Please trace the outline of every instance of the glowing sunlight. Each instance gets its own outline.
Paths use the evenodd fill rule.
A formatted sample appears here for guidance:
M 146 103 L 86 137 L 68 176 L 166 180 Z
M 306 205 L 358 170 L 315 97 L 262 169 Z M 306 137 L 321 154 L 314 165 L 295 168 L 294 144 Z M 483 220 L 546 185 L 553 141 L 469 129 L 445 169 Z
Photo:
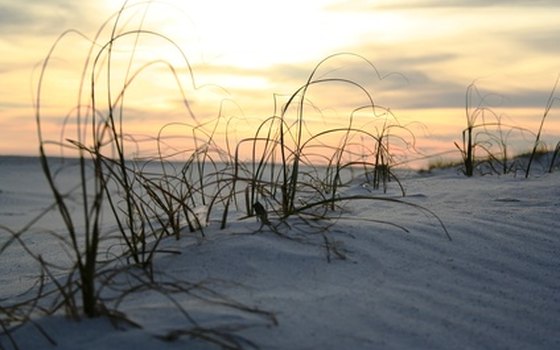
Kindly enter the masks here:
M 501 2 L 397 1 L 352 1 L 334 0 L 267 2 L 254 0 L 228 1 L 128 1 L 120 14 L 121 5 L 113 1 L 86 1 L 78 3 L 62 0 L 33 3 L 16 3 L 0 0 L 6 10 L 2 16 L 1 62 L 0 111 L 4 134 L 0 140 L 0 154 L 35 154 L 37 147 L 28 131 L 34 129 L 33 104 L 36 97 L 40 64 L 60 34 L 72 28 L 80 32 L 64 35 L 51 56 L 44 76 L 41 100 L 44 128 L 58 134 L 66 116 L 80 103 L 87 104 L 90 75 L 95 68 L 97 101 L 101 106 L 110 84 L 113 102 L 122 103 L 128 132 L 156 133 L 163 124 L 186 121 L 194 116 L 199 123 L 224 118 L 237 118 L 255 126 L 277 111 L 305 82 L 316 67 L 315 79 L 332 79 L 335 83 L 310 86 L 305 117 L 309 127 L 323 127 L 330 120 L 349 120 L 351 111 L 369 100 L 356 86 L 365 89 L 374 103 L 390 109 L 401 124 L 417 123 L 424 126 L 415 130 L 416 149 L 424 152 L 449 152 L 451 157 L 458 157 L 454 142 L 460 140 L 465 124 L 466 89 L 474 81 L 479 91 L 476 103 L 487 103 L 486 95 L 501 96 L 488 106 L 498 115 L 506 115 L 513 124 L 536 131 L 560 69 L 556 39 L 559 29 L 560 6 L 551 1 L 522 1 L 510 6 Z M 543 135 L 551 145 L 557 140 L 558 122 L 553 107 Z M 130 33 L 115 40 L 110 56 L 110 72 L 107 76 L 109 51 L 102 51 L 94 69 L 91 65 L 99 48 L 108 43 L 114 26 L 116 35 Z M 338 57 L 315 67 L 326 56 L 348 51 L 362 58 Z M 339 86 L 343 80 L 356 84 L 353 88 Z M 94 38 L 93 54 L 89 51 Z M 145 34 L 134 33 L 140 28 Z

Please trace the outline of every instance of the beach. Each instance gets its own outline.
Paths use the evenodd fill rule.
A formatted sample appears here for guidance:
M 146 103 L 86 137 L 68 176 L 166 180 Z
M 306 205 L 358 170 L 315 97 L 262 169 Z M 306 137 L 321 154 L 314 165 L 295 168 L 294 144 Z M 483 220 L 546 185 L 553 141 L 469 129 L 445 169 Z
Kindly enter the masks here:
M 370 195 L 399 201 L 355 200 L 346 202 L 338 214 L 327 222 L 310 224 L 298 218 L 290 218 L 286 226 L 279 224 L 280 218 L 271 216 L 272 226 L 260 225 L 255 217 L 232 220 L 223 231 L 211 219 L 202 236 L 185 231 L 180 238 L 168 237 L 161 242 L 153 264 L 154 285 L 159 281 L 160 287 L 146 288 L 117 297 L 115 290 L 145 279 L 143 273 L 132 268 L 116 275 L 99 294 L 109 309 L 117 310 L 126 320 L 112 324 L 109 317 L 73 321 L 60 312 L 48 316 L 37 313 L 32 322 L 11 331 L 12 338 L 20 349 L 97 349 L 102 348 L 139 349 L 220 348 L 219 343 L 206 341 L 204 337 L 229 335 L 242 348 L 291 349 L 552 349 L 560 347 L 560 234 L 557 223 L 560 206 L 560 173 L 545 173 L 525 178 L 516 174 L 466 177 L 456 169 L 450 168 L 424 173 L 411 173 L 401 180 L 407 195 L 402 198 L 396 183 L 390 183 L 387 192 L 372 191 L 357 179 L 342 190 L 346 193 Z M 16 230 L 51 204 L 48 187 L 34 158 L 10 159 L 2 158 L 0 204 L 1 223 Z M 2 307 L 9 305 L 35 284 L 40 272 L 38 265 L 15 243 L 0 254 L 1 277 L 0 298 Z M 48 214 L 21 236 L 31 250 L 56 263 L 68 262 L 68 251 L 50 235 L 41 232 L 41 227 L 56 231 L 57 216 Z M 3 348 L 14 348 L 5 333 L 0 339 Z M 182 287 L 181 291 L 163 288 L 171 284 Z M 3 230 L 1 238 L 3 245 L 10 236 Z M 53 346 L 41 332 L 45 332 L 58 346 Z M 126 265 L 117 258 L 112 267 Z

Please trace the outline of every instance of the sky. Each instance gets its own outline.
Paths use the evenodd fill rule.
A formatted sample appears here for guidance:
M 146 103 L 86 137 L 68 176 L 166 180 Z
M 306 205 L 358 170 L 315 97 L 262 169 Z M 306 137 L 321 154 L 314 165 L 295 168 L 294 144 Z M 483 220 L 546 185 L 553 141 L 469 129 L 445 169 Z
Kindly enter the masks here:
M 236 134 L 240 138 L 273 113 L 276 99 L 279 103 L 302 85 L 319 62 L 330 55 L 345 52 L 356 54 L 335 56 L 320 67 L 317 77 L 344 77 L 367 87 L 376 103 L 390 109 L 401 124 L 420 125 L 414 132 L 419 148 L 426 153 L 454 151 L 453 141 L 459 142 L 465 123 L 465 95 L 469 84 L 474 83 L 495 110 L 516 125 L 536 130 L 560 69 L 560 1 L 398 0 L 349 1 L 337 0 L 233 1 L 219 0 L 197 1 L 166 0 L 162 1 L 130 1 L 119 23 L 120 32 L 137 29 L 142 21 L 143 28 L 165 36 L 146 35 L 139 39 L 131 34 L 115 44 L 111 66 L 111 84 L 106 83 L 107 62 L 102 54 L 97 68 L 97 104 L 102 105 L 107 92 L 102 86 L 111 86 L 113 97 L 133 71 L 152 61 L 126 91 L 126 130 L 134 135 L 156 135 L 166 123 L 181 122 L 174 132 L 183 132 L 195 122 L 186 111 L 178 84 L 183 88 L 198 123 L 210 120 L 220 113 L 240 119 Z M 61 140 L 72 137 L 72 128 L 66 117 L 75 112 L 78 101 L 87 105 L 88 92 L 78 99 L 81 77 L 85 61 L 91 64 L 96 53 L 109 40 L 115 14 L 123 4 L 117 1 L 30 0 L 26 1 L 0 0 L 0 154 L 37 154 L 38 147 L 34 108 L 41 64 L 60 34 L 69 29 L 80 31 L 63 36 L 49 60 L 41 91 L 42 129 L 48 139 Z M 332 84 L 315 90 L 310 96 L 321 111 L 337 110 L 331 115 L 324 111 L 317 123 L 327 124 L 344 116 L 347 110 L 364 103 L 364 95 L 357 90 Z M 553 143 L 560 130 L 560 114 L 552 112 L 545 127 Z M 92 55 L 88 53 L 96 34 L 97 38 Z M 170 66 L 177 72 L 178 78 L 171 74 Z M 187 69 L 187 60 L 192 69 L 192 77 Z

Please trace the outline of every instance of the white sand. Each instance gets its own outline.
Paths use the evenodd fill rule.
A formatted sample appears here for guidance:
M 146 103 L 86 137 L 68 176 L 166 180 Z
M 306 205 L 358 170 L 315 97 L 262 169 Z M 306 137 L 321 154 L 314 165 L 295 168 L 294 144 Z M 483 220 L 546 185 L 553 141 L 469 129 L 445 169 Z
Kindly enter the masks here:
M 425 176 L 409 176 L 403 180 L 408 194 L 404 200 L 433 210 L 445 224 L 453 240 L 449 241 L 435 219 L 414 208 L 380 201 L 358 201 L 347 204 L 345 215 L 329 228 L 328 235 L 345 254 L 346 260 L 334 258 L 328 263 L 320 234 L 305 234 L 306 226 L 295 221 L 290 236 L 306 238 L 307 243 L 282 238 L 266 229 L 254 234 L 259 225 L 253 218 L 234 222 L 223 232 L 212 222 L 203 241 L 188 236 L 178 241 L 170 238 L 161 246 L 182 254 L 161 254 L 156 259 L 157 279 L 207 283 L 207 287 L 243 304 L 273 313 L 278 323 L 274 325 L 270 318 L 199 300 L 183 293 L 174 294 L 173 298 L 203 327 L 241 327 L 237 333 L 263 349 L 560 349 L 560 341 L 560 172 L 527 179 L 510 176 L 491 176 L 466 178 L 452 169 Z M 131 319 L 142 325 L 143 329 L 116 330 L 105 318 L 72 322 L 59 315 L 35 320 L 58 344 L 57 349 L 153 349 L 215 348 L 210 344 L 183 337 L 173 342 L 164 342 L 153 336 L 192 326 L 169 299 L 154 291 L 131 294 L 118 308 Z M 0 170 L 0 218 L 2 225 L 17 228 L 50 202 L 41 174 L 33 164 L 3 161 Z M 10 305 L 16 293 L 33 283 L 38 268 L 14 245 L 0 256 L 0 306 Z M 52 259 L 65 259 L 65 254 L 51 237 L 34 228 L 23 236 L 34 251 L 42 251 Z M 12 333 L 21 349 L 54 349 L 34 326 L 28 325 Z M 402 225 L 408 229 L 408 234 L 398 228 L 355 218 L 384 220 Z M 0 340 L 0 347 L 13 348 L 4 335 Z M 50 226 L 54 217 L 42 220 L 41 225 Z M 368 193 L 357 186 L 347 191 Z M 1 232 L 1 243 L 7 239 L 6 232 Z M 396 189 L 391 189 L 388 198 L 396 195 Z

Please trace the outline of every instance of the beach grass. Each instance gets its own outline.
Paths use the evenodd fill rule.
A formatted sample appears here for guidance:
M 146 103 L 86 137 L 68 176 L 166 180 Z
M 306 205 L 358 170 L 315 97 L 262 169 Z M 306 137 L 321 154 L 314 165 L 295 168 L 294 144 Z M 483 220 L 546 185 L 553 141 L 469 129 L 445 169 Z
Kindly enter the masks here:
M 254 127 L 253 134 L 232 143 L 226 130 L 226 142 L 220 143 L 219 126 L 232 123 L 233 117 L 218 114 L 211 122 L 201 122 L 191 106 L 190 96 L 180 82 L 186 78 L 196 91 L 195 73 L 184 51 L 169 37 L 143 27 L 144 21 L 134 28 L 127 28 L 126 16 L 140 4 L 125 4 L 103 24 L 93 38 L 81 72 L 76 103 L 68 114 L 58 140 L 43 131 L 44 86 L 48 79 L 51 60 L 66 38 L 71 35 L 86 36 L 74 30 L 65 31 L 54 43 L 42 64 L 36 92 L 35 110 L 41 166 L 53 197 L 52 210 L 57 210 L 65 232 L 52 233 L 71 252 L 73 264 L 65 269 L 52 266 L 40 256 L 33 256 L 41 268 L 37 294 L 23 303 L 0 308 L 0 325 L 9 338 L 11 325 L 34 322 L 30 315 L 41 310 L 50 315 L 62 310 L 74 319 L 104 317 L 141 328 L 118 308 L 131 294 L 149 292 L 161 294 L 183 315 L 186 325 L 156 336 L 167 342 L 187 337 L 204 340 L 225 348 L 258 347 L 251 341 L 235 334 L 236 327 L 210 328 L 200 325 L 188 309 L 175 301 L 174 296 L 179 293 L 260 317 L 264 324 L 274 326 L 278 320 L 273 312 L 235 301 L 200 283 L 166 279 L 166 274 L 153 266 L 157 255 L 179 253 L 160 247 L 166 239 L 192 237 L 204 242 L 207 227 L 213 224 L 225 231 L 233 221 L 259 219 L 261 226 L 254 233 L 269 231 L 282 237 L 293 239 L 292 230 L 321 238 L 327 261 L 346 258 L 346 254 L 331 234 L 331 229 L 349 203 L 384 203 L 413 209 L 432 218 L 435 230 L 451 241 L 452 237 L 443 220 L 431 209 L 406 200 L 406 190 L 396 171 L 399 156 L 417 156 L 415 135 L 390 109 L 377 103 L 367 86 L 331 72 L 324 67 L 342 58 L 369 67 L 372 80 L 386 79 L 368 59 L 357 54 L 344 52 L 330 55 L 311 68 L 307 79 L 281 104 L 274 100 L 274 112 Z M 506 122 L 486 104 L 486 97 L 472 84 L 467 88 L 466 105 L 467 126 L 462 133 L 462 143 L 456 143 L 465 175 L 473 176 L 477 173 L 508 174 L 520 169 L 509 148 L 509 138 L 519 134 L 535 137 L 534 147 L 525 168 L 527 176 L 542 144 L 540 137 L 544 123 L 556 99 L 554 86 L 537 134 Z M 155 135 L 141 138 L 157 145 L 155 155 L 138 154 L 141 137 L 127 133 L 127 93 L 145 72 L 156 65 L 165 67 L 178 88 L 188 120 L 163 125 Z M 333 86 L 344 86 L 360 96 L 365 103 L 353 107 L 341 126 L 312 130 L 308 126 L 308 114 L 319 109 L 309 96 L 314 89 L 327 89 Z M 175 51 L 181 62 L 180 67 L 162 58 L 133 66 L 141 37 L 153 37 Z M 69 189 L 57 179 L 60 169 L 52 161 L 52 156 L 62 151 L 71 153 L 77 160 L 78 186 Z M 131 38 L 134 44 L 129 52 L 129 64 L 123 68 L 114 64 L 114 51 L 127 51 L 118 44 Z M 178 148 L 171 146 L 174 136 L 166 133 L 174 127 L 181 127 L 189 132 L 178 137 L 188 140 L 189 147 Z M 345 191 L 356 181 L 369 190 L 367 194 L 349 194 Z M 27 230 L 17 231 L 1 227 L 11 235 L 10 244 L 17 241 Z M 364 218 L 370 221 L 407 230 L 402 223 Z M 549 169 L 553 169 L 560 147 L 560 142 L 553 151 Z M 400 197 L 385 196 L 392 185 L 399 190 Z M 115 70 L 120 70 L 124 79 L 118 84 L 113 83 Z M 431 169 L 450 165 L 437 161 L 430 165 Z M 65 277 L 54 276 L 53 269 L 64 270 Z M 55 300 L 49 308 L 42 305 L 42 299 Z M 48 278 L 52 283 L 49 290 L 42 281 Z
M 462 143 L 455 142 L 454 145 L 459 152 L 463 163 L 462 171 L 466 176 L 470 177 L 478 173 L 483 175 L 488 174 L 505 174 L 523 172 L 525 177 L 529 176 L 534 158 L 539 153 L 556 152 L 550 146 L 543 143 L 541 139 L 544 123 L 557 100 L 556 93 L 557 80 L 550 93 L 540 125 L 536 132 L 510 122 L 504 122 L 505 116 L 495 111 L 489 101 L 495 96 L 491 94 L 483 94 L 473 82 L 467 87 L 465 102 L 465 113 L 467 126 L 462 132 Z M 515 152 L 511 150 L 514 143 L 520 144 L 520 140 L 525 142 L 526 148 L 532 148 L 527 160 L 522 157 L 522 152 Z M 548 168 L 551 172 L 555 160 L 553 156 Z
M 144 20 L 135 28 L 128 28 L 125 18 L 139 4 L 125 4 L 102 25 L 91 40 L 77 31 L 71 30 L 62 33 L 52 46 L 40 68 L 35 104 L 37 130 L 39 141 L 39 158 L 66 233 L 56 233 L 73 257 L 74 264 L 67 269 L 67 279 L 56 280 L 47 261 L 37 258 L 45 274 L 54 281 L 58 304 L 49 313 L 63 310 L 74 318 L 104 316 L 135 324 L 118 310 L 118 300 L 138 291 L 152 290 L 172 298 L 171 289 L 193 294 L 190 288 L 180 288 L 184 281 L 173 281 L 169 290 L 158 283 L 162 271 L 155 271 L 153 263 L 157 254 L 174 252 L 158 248 L 166 237 L 182 238 L 186 226 L 189 233 L 203 239 L 205 228 L 213 217 L 221 216 L 220 229 L 227 229 L 230 212 L 245 212 L 245 218 L 255 217 L 254 208 L 259 208 L 259 217 L 263 225 L 284 237 L 290 236 L 282 231 L 291 228 L 289 221 L 295 216 L 306 226 L 321 234 L 329 262 L 333 256 L 344 257 L 334 240 L 330 239 L 329 228 L 338 214 L 331 215 L 342 203 L 357 200 L 389 201 L 406 205 L 404 201 L 375 196 L 345 196 L 341 192 L 354 177 L 354 172 L 361 172 L 374 190 L 387 189 L 388 181 L 396 181 L 404 189 L 391 169 L 395 149 L 413 149 L 414 136 L 388 109 L 376 104 L 368 88 L 345 77 L 319 75 L 323 66 L 340 58 L 351 59 L 370 67 L 374 79 L 383 79 L 373 64 L 363 57 L 352 53 L 338 53 L 325 58 L 314 67 L 306 81 L 272 115 L 257 126 L 254 136 L 240 140 L 234 147 L 219 144 L 216 135 L 219 124 L 231 121 L 219 114 L 214 122 L 200 122 L 192 109 L 188 94 L 180 83 L 180 68 L 161 58 L 134 66 L 140 38 L 151 37 L 174 50 L 187 70 L 187 79 L 196 91 L 194 72 L 185 54 L 171 38 L 143 27 Z M 138 153 L 140 138 L 126 131 L 126 111 L 127 91 L 137 84 L 143 74 L 156 65 L 165 66 L 178 87 L 189 121 L 165 124 L 154 137 L 143 137 L 157 145 L 157 155 L 143 156 Z M 59 139 L 53 139 L 42 130 L 44 87 L 49 79 L 49 65 L 67 37 L 76 35 L 90 41 L 90 48 L 81 72 L 76 103 L 67 114 Z M 348 117 L 345 126 L 311 132 L 306 123 L 307 108 L 314 106 L 307 95 L 310 90 L 343 84 L 364 97 L 368 104 L 355 107 Z M 182 306 L 177 305 L 190 325 L 161 337 L 170 340 L 183 336 L 198 337 L 220 344 L 231 336 L 216 329 L 202 329 Z M 70 190 L 58 181 L 59 168 L 51 162 L 58 149 L 61 153 L 68 152 L 77 158 L 78 185 Z M 177 126 L 189 130 L 190 147 L 181 149 L 170 146 L 167 130 Z M 217 298 L 222 305 L 263 316 L 263 322 L 275 324 L 273 313 L 231 302 Z M 114 65 L 114 54 L 123 52 L 120 42 L 134 42 L 129 52 L 129 63 L 124 68 Z M 127 288 L 115 284 L 122 274 L 136 276 Z M 433 212 L 416 205 L 411 206 L 434 216 L 449 237 L 442 222 Z M 369 119 L 370 131 L 357 124 L 356 119 Z M 106 299 L 102 293 L 108 289 L 122 297 Z M 114 70 L 121 70 L 118 75 L 123 79 L 120 85 L 115 83 Z M 240 151 L 247 147 L 251 149 L 249 162 Z M 109 248 L 114 259 L 99 259 Z M 82 209 L 77 212 L 73 209 L 76 201 Z M 35 304 L 43 296 L 32 299 Z M 142 274 L 132 273 L 139 268 Z

